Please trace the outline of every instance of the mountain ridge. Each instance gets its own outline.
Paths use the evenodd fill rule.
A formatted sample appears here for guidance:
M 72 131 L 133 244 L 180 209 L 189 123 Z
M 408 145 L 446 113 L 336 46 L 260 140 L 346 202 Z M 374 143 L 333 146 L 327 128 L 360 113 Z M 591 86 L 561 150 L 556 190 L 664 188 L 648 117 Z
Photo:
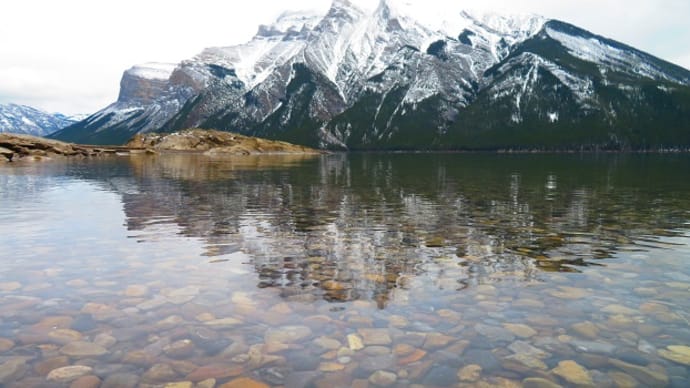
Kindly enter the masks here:
M 457 11 L 438 19 L 417 15 L 408 3 L 385 0 L 369 13 L 344 0 L 336 0 L 325 14 L 284 12 L 273 25 L 260 26 L 254 39 L 242 45 L 206 49 L 192 59 L 168 68 L 169 78 L 149 79 L 130 69 L 123 76 L 121 95 L 117 102 L 85 120 L 55 134 L 58 139 L 91 143 L 104 142 L 123 143 L 135 134 L 156 131 L 169 132 L 192 127 L 210 127 L 323 148 L 350 149 L 407 149 L 590 148 L 640 149 L 690 145 L 690 125 L 681 120 L 690 116 L 690 71 L 645 53 L 563 22 L 533 15 L 513 17 Z
M 41 136 L 47 136 L 61 129 L 77 122 L 84 118 L 83 115 L 71 116 L 64 115 L 60 113 L 49 113 L 36 108 L 24 105 L 10 103 L 8 104 L 0 104 L 0 133 L 11 133 Z

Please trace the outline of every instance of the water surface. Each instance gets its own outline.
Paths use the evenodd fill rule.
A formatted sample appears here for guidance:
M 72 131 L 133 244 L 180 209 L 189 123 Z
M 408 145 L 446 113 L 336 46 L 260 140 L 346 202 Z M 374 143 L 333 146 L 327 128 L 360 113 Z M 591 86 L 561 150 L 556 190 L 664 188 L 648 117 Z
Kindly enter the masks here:
M 285 386 L 289 387 L 412 386 L 545 386 L 546 381 L 565 386 L 689 386 L 690 366 L 690 157 L 686 155 L 585 155 L 358 154 L 309 157 L 268 156 L 218 159 L 186 155 L 60 161 L 0 167 L 0 386 L 67 386 L 80 375 L 96 375 L 107 386 L 161 386 L 173 382 L 203 382 L 204 386 Z M 76 365 L 89 367 L 69 370 L 57 368 Z

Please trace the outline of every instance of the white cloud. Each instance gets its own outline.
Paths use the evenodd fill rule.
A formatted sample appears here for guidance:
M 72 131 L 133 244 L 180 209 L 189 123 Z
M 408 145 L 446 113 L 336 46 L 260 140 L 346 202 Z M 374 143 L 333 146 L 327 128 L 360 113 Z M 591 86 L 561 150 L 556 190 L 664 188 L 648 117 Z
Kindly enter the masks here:
M 214 0 L 181 1 L 145 0 L 96 1 L 88 0 L 9 0 L 4 2 L 0 26 L 0 102 L 14 102 L 31 104 L 47 110 L 71 113 L 92 112 L 103 107 L 116 99 L 122 71 L 137 63 L 156 61 L 176 62 L 194 55 L 205 47 L 236 44 L 248 40 L 260 23 L 269 23 L 287 6 L 294 9 L 315 8 L 326 10 L 330 0 L 294 0 L 289 2 L 270 0 L 253 0 L 249 2 L 221 2 Z M 467 0 L 450 2 L 438 0 L 396 0 L 424 2 L 425 8 L 464 7 L 514 13 L 536 13 L 570 22 L 596 33 L 618 40 L 690 68 L 690 26 L 685 20 L 690 13 L 690 2 L 683 0 L 572 0 L 559 2 L 540 0 Z M 370 9 L 376 6 L 378 0 L 351 0 Z

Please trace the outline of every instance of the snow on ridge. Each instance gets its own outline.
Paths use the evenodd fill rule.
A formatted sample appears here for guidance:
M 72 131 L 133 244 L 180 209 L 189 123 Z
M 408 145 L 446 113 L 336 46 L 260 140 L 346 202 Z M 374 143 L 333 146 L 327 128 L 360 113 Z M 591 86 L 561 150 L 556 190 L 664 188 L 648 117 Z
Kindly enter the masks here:
M 617 70 L 635 74 L 656 80 L 665 80 L 683 84 L 683 81 L 670 76 L 662 70 L 654 66 L 650 62 L 633 51 L 616 48 L 595 37 L 587 38 L 581 36 L 573 35 L 561 32 L 547 26 L 546 31 L 549 36 L 563 44 L 571 55 L 584 60 L 612 67 Z
M 177 66 L 177 64 L 165 63 L 161 63 L 151 62 L 149 63 L 136 65 L 131 68 L 126 72 L 129 74 L 141 78 L 153 80 L 168 80 L 173 72 Z

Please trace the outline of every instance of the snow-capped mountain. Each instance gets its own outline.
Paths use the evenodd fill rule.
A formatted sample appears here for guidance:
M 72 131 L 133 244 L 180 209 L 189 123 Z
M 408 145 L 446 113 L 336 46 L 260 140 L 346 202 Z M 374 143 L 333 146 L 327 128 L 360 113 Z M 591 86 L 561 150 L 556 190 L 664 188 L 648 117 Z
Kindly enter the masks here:
M 13 104 L 0 104 L 0 133 L 10 133 L 25 134 L 37 136 L 46 136 L 68 126 L 76 123 L 85 118 L 85 116 L 68 116 L 58 113 L 50 113 L 28 106 Z
M 137 132 L 168 131 L 194 127 L 217 128 L 326 148 L 369 149 L 453 149 L 615 147 L 642 148 L 676 145 L 690 146 L 690 71 L 644 53 L 562 22 L 535 16 L 505 16 L 462 11 L 420 12 L 419 5 L 403 0 L 382 0 L 374 11 L 361 10 L 346 0 L 335 0 L 326 13 L 285 12 L 270 26 L 261 26 L 253 39 L 243 45 L 206 49 L 195 57 L 176 65 L 149 64 L 128 69 L 123 76 L 118 102 L 55 135 L 59 139 L 92 143 L 122 143 Z

